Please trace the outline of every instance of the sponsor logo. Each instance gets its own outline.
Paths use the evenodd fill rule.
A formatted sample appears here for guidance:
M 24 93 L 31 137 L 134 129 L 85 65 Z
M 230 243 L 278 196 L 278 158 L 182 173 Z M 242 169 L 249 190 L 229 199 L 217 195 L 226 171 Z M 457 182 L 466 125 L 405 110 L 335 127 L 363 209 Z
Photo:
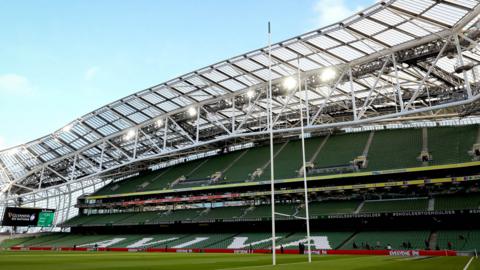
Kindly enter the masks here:
M 24 214 L 8 212 L 8 218 L 13 221 L 26 221 L 24 222 L 34 221 L 36 217 L 35 214 Z
M 413 256 L 419 256 L 419 251 L 411 250 L 391 250 L 390 252 L 389 250 L 389 255 L 392 256 L 408 256 L 406 257 Z
M 177 249 L 176 252 L 179 253 L 191 253 L 194 251 L 191 249 Z

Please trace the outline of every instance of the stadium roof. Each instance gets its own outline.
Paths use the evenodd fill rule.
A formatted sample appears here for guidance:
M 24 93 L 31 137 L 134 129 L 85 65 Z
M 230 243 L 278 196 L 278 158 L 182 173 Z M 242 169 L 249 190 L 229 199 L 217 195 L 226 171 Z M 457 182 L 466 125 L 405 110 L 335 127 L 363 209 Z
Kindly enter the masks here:
M 272 45 L 270 59 L 268 46 L 203 68 L 135 93 L 98 109 L 75 120 L 50 135 L 0 152 L 0 188 L 16 193 L 23 193 L 88 177 L 129 164 L 208 144 L 228 138 L 265 132 L 267 112 L 266 88 L 271 77 L 274 90 L 273 115 L 276 130 L 298 128 L 298 112 L 301 102 L 306 102 L 308 125 L 310 129 L 359 124 L 377 120 L 403 116 L 472 103 L 477 100 L 476 70 L 480 57 L 477 48 L 478 31 L 476 25 L 480 8 L 480 2 L 472 0 L 394 0 L 380 2 L 340 22 Z M 284 78 L 300 76 L 303 83 L 300 91 L 288 91 L 283 84 Z

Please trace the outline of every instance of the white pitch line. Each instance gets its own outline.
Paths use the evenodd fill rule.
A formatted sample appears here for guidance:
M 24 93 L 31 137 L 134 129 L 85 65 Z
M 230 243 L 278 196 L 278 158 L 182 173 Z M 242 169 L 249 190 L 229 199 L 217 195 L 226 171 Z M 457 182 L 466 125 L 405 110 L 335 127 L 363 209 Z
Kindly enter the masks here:
M 219 270 L 233 270 L 242 269 L 255 268 L 274 267 L 272 264 L 264 264 L 266 265 L 250 266 L 244 266 L 232 268 L 226 268 L 216 269 Z M 302 264 L 306 264 L 309 262 L 295 262 L 291 263 L 282 263 L 277 265 L 291 265 Z
M 469 267 L 474 258 L 475 257 L 471 257 L 469 261 L 467 263 L 463 269 L 463 270 L 467 270 Z

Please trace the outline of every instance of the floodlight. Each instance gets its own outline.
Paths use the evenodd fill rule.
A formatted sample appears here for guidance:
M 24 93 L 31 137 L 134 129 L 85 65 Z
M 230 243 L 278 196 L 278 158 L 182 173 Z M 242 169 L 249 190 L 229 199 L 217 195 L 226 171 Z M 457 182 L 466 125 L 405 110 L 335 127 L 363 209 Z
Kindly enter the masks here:
M 136 133 L 136 131 L 132 129 L 130 130 L 125 134 L 124 139 L 126 140 L 130 140 L 135 137 Z
M 324 70 L 323 71 L 320 76 L 321 81 L 326 82 L 328 82 L 332 80 L 337 76 L 337 72 L 332 68 L 328 68 Z
M 196 115 L 197 113 L 197 109 L 194 107 L 190 107 L 188 110 L 188 114 L 192 117 Z
M 156 126 L 158 127 L 162 127 L 163 125 L 163 119 L 158 119 L 155 123 Z
M 248 90 L 246 94 L 249 99 L 253 98 L 255 94 L 253 90 Z
M 295 78 L 291 77 L 287 77 L 283 82 L 283 86 L 286 90 L 290 91 L 294 89 L 297 85 L 297 80 Z

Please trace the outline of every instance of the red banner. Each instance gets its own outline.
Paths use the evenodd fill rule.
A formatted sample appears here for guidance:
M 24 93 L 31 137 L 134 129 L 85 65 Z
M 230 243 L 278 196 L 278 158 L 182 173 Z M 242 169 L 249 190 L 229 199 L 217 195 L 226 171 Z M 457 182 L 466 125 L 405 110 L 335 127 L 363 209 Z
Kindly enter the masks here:
M 364 255 L 387 256 L 406 256 L 410 257 L 421 256 L 457 256 L 457 252 L 452 250 L 313 250 L 311 254 L 320 255 Z M 103 247 L 101 248 L 97 248 L 97 251 L 106 252 L 106 251 L 117 252 L 164 252 L 187 253 L 225 253 L 246 254 L 250 253 L 261 254 L 267 254 L 271 253 L 271 249 L 256 249 L 252 250 L 244 249 L 234 249 L 206 248 L 203 249 L 199 248 L 148 248 L 144 249 L 132 248 L 109 248 Z M 34 251 L 49 251 L 53 250 L 66 251 L 93 251 L 93 248 L 83 248 L 63 247 L 56 248 L 52 247 L 24 247 L 15 246 L 10 248 L 10 250 L 15 251 L 27 250 Z M 285 249 L 282 254 L 299 254 L 299 251 L 295 249 Z M 281 254 L 281 250 L 277 249 L 277 254 Z

